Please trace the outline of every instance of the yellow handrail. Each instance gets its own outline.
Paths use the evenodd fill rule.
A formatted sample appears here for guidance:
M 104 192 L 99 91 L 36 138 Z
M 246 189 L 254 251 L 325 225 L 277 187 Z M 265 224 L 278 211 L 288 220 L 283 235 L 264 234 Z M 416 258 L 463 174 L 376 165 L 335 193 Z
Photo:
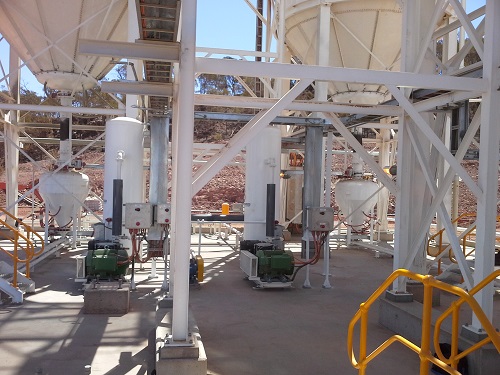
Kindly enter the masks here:
M 500 276 L 500 270 L 497 270 L 479 283 L 467 293 L 460 288 L 452 287 L 462 291 L 463 296 L 452 304 L 447 310 L 440 315 L 436 322 L 434 336 L 434 345 L 436 349 L 436 353 L 441 360 L 453 367 L 457 365 L 460 359 L 490 342 L 494 345 L 500 354 L 500 335 L 491 324 L 473 296 L 480 291 L 487 285 Z M 484 339 L 458 354 L 458 322 L 460 307 L 464 302 L 467 302 L 482 325 L 488 336 Z M 441 326 L 443 322 L 451 313 L 452 317 L 452 329 L 457 329 L 457 332 L 452 332 L 451 343 L 451 348 L 452 354 L 450 359 L 446 359 L 441 352 L 439 345 L 439 335 L 441 331 Z M 489 324 L 484 325 L 483 320 L 486 320 Z M 452 286 L 444 284 L 449 288 Z M 451 292 L 450 290 L 444 290 Z
M 13 261 L 13 269 L 14 269 L 12 285 L 17 288 L 17 279 L 18 263 L 26 263 L 26 277 L 30 278 L 30 261 L 35 257 L 41 254 L 44 250 L 44 241 L 40 234 L 39 234 L 30 226 L 26 224 L 4 209 L 0 207 L 0 212 L 14 220 L 19 227 L 14 227 L 0 218 L 0 224 L 12 231 L 13 237 L 8 239 L 13 243 L 14 247 L 13 254 L 0 247 L 0 250 L 7 254 Z M 35 245 L 33 241 L 34 236 L 40 240 L 40 249 L 35 252 Z M 18 255 L 19 246 L 24 251 L 26 255 L 25 259 L 20 259 Z M 21 246 L 18 239 L 22 239 L 26 243 L 25 247 Z M 25 234 L 21 233 L 19 228 L 23 227 Z
M 444 252 L 448 251 L 448 257 L 452 263 L 457 263 L 457 261 L 453 254 L 453 250 L 450 243 L 443 247 L 443 235 L 445 231 L 445 228 L 443 228 L 428 238 L 427 245 L 427 255 L 434 257 L 439 257 L 438 261 L 438 274 L 441 274 L 441 259 L 440 255 Z M 459 235 L 457 239 L 462 240 L 462 250 L 465 257 L 469 256 L 475 252 L 475 249 L 473 249 L 469 252 L 466 251 L 467 243 L 467 238 L 470 237 L 476 228 L 475 221 Z M 464 213 L 451 222 L 454 223 L 466 217 L 476 217 L 476 213 Z M 437 253 L 433 252 L 430 250 L 432 246 L 431 243 L 432 241 L 437 242 Z M 496 221 L 500 223 L 500 216 L 497 216 Z
M 428 275 L 419 275 L 407 270 L 400 269 L 393 272 L 386 280 L 369 298 L 366 302 L 361 304 L 359 309 L 354 316 L 349 325 L 347 341 L 348 354 L 354 368 L 358 369 L 360 375 L 364 375 L 369 362 L 393 343 L 400 342 L 418 354 L 420 358 L 420 375 L 428 375 L 430 362 L 454 375 L 461 375 L 456 369 L 459 359 L 488 342 L 492 342 L 500 354 L 500 333 L 496 332 L 492 325 L 473 296 L 478 291 L 491 282 L 500 275 L 500 270 L 493 273 L 475 287 L 468 293 L 462 289 L 439 281 Z M 371 353 L 367 355 L 368 312 L 371 306 L 391 285 L 399 277 L 407 277 L 420 282 L 424 285 L 424 292 L 422 326 L 422 335 L 420 347 L 400 335 L 394 335 L 384 342 Z M 459 308 L 465 301 L 469 304 L 487 334 L 488 338 L 475 345 L 462 353 L 458 355 L 458 320 Z M 430 341 L 431 337 L 432 297 L 432 291 L 434 287 L 454 294 L 460 297 L 438 320 L 434 333 L 434 343 L 438 357 L 434 357 L 431 352 Z M 439 340 L 441 322 L 451 313 L 453 314 L 452 348 L 452 353 L 449 359 L 445 359 L 436 344 Z M 356 360 L 353 348 L 353 337 L 354 329 L 358 321 L 360 322 L 359 360 Z

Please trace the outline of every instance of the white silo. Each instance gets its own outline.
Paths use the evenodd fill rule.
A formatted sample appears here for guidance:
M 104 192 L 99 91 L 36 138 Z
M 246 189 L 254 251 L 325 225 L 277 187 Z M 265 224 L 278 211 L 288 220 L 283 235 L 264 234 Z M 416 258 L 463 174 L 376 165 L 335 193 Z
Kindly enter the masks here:
M 303 64 L 316 65 L 318 40 L 319 36 L 319 17 L 320 7 L 329 7 L 330 13 L 330 35 L 320 37 L 328 40 L 329 58 L 328 66 L 361 69 L 398 71 L 400 67 L 401 23 L 402 18 L 400 0 L 334 0 L 328 1 L 306 0 L 286 0 L 286 42 L 293 55 Z M 344 83 L 329 83 L 328 93 L 332 101 L 337 102 L 359 104 L 377 104 L 389 98 L 387 88 L 380 85 L 375 85 Z
M 400 0 L 329 0 L 324 1 L 314 0 L 287 0 L 285 3 L 286 43 L 294 58 L 300 63 L 308 65 L 318 65 L 319 52 L 328 56 L 322 61 L 322 65 L 336 67 L 369 70 L 400 71 L 400 54 L 402 26 L 402 10 Z M 379 187 L 376 183 L 364 179 L 359 175 L 352 179 L 338 182 L 335 187 L 335 198 L 345 217 L 362 205 L 350 218 L 351 225 L 358 226 L 365 222 L 366 216 L 377 202 L 377 194 L 365 202 Z M 326 97 L 322 99 L 340 103 L 376 105 L 391 98 L 386 86 L 377 85 L 337 82 L 329 82 Z M 325 12 L 329 15 L 329 25 L 325 28 L 323 23 Z M 357 154 L 356 159 L 361 163 Z M 325 36 L 325 30 L 329 30 Z M 309 177 L 305 172 L 305 178 Z
M 92 39 L 118 41 L 127 41 L 127 0 L 87 0 L 78 2 L 63 0 L 28 0 L 18 1 L 0 0 L 0 32 L 6 39 L 41 84 L 45 84 L 51 89 L 66 91 L 80 91 L 94 87 L 95 83 L 94 79 L 100 80 L 115 66 L 110 64 L 109 57 L 98 57 L 79 55 L 77 45 L 79 39 Z

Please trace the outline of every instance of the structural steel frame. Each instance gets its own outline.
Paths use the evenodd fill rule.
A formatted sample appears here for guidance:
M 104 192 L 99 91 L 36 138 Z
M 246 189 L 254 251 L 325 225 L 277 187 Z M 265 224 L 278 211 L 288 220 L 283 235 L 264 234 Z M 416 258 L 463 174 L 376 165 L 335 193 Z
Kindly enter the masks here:
M 266 41 L 267 50 L 261 53 L 245 51 L 208 48 L 196 49 L 196 0 L 182 0 L 180 15 L 180 42 L 164 45 L 165 59 L 173 63 L 175 72 L 174 84 L 133 83 L 107 84 L 109 91 L 119 90 L 123 93 L 173 96 L 172 116 L 173 194 L 172 240 L 175 251 L 173 267 L 174 275 L 174 305 L 173 340 L 187 341 L 187 308 L 189 292 L 187 272 L 189 260 L 191 199 L 222 167 L 228 163 L 273 119 L 283 113 L 312 112 L 321 113 L 370 167 L 378 178 L 397 198 L 397 223 L 394 269 L 405 267 L 411 271 L 436 211 L 450 234 L 450 240 L 468 289 L 472 288 L 493 271 L 495 242 L 497 197 L 499 148 L 500 86 L 500 27 L 500 1 L 486 0 L 486 6 L 468 15 L 457 0 L 402 0 L 404 9 L 420 9 L 411 15 L 406 11 L 403 24 L 403 34 L 419 41 L 410 47 L 402 46 L 402 57 L 412 48 L 411 54 L 416 57 L 413 66 L 406 66 L 401 72 L 379 71 L 290 64 L 284 41 L 284 0 L 269 1 L 269 15 L 259 15 L 267 29 L 267 35 L 277 35 L 277 54 L 270 52 L 270 40 Z M 421 203 L 425 209 L 420 217 L 413 217 L 413 226 L 409 226 L 410 200 L 415 198 L 407 188 L 415 183 L 413 173 L 401 173 L 396 183 L 385 174 L 379 164 L 365 151 L 338 117 L 337 113 L 398 117 L 399 162 L 413 170 L 418 169 L 423 174 L 429 199 Z M 194 105 L 256 108 L 260 110 L 224 148 L 216 151 L 206 163 L 192 176 Z M 475 272 L 471 272 L 454 233 L 449 214 L 443 200 L 456 174 L 460 177 L 477 198 L 477 242 Z M 396 100 L 388 104 L 369 107 L 337 104 L 322 100 L 296 100 L 297 96 L 312 83 L 339 82 L 377 84 L 386 86 Z M 481 106 L 456 154 L 452 155 L 429 121 L 429 114 L 451 103 L 470 99 L 482 98 Z M 268 98 L 257 98 L 253 92 L 247 97 L 231 97 L 195 94 L 194 81 L 196 76 L 202 73 L 255 77 L 263 81 L 268 94 Z M 432 56 L 432 45 L 441 37 L 448 37 L 459 28 L 464 28 L 470 38 L 448 61 L 438 61 Z M 479 179 L 474 182 L 460 164 L 481 123 Z M 468 78 L 459 76 L 467 69 L 459 65 L 473 46 L 482 60 L 482 78 Z M 138 43 L 109 44 L 120 57 L 150 58 L 151 50 Z M 491 322 L 493 311 L 493 284 L 475 296 Z M 108 46 L 103 42 L 82 41 L 81 53 L 104 54 Z M 434 89 L 441 94 L 415 103 L 409 97 L 411 89 Z M 430 158 L 435 154 L 449 167 L 442 180 L 436 182 L 436 176 Z M 458 17 L 446 26 L 436 30 L 433 26 L 449 6 Z M 416 24 L 421 22 L 421 12 L 426 12 L 429 27 L 422 34 Z M 422 73 L 422 67 L 430 62 L 440 68 L 440 73 Z M 28 108 L 15 103 L 0 104 L 2 110 L 24 110 Z M 219 53 L 240 56 L 241 60 L 219 59 L 210 57 Z M 284 89 L 283 84 L 293 79 L 297 83 L 290 89 Z M 476 28 L 471 22 L 484 14 L 484 18 Z M 397 281 L 393 287 L 404 290 L 405 281 Z M 106 110 L 108 115 L 123 114 L 123 108 L 115 111 Z M 7 130 L 15 125 L 13 121 L 3 120 Z M 474 318 L 472 329 L 480 330 L 480 322 Z M 258 55 L 264 62 L 248 61 Z M 16 138 L 16 132 L 6 132 L 5 136 Z M 16 169 L 16 163 L 9 160 L 9 168 Z M 97 110 L 78 108 L 79 112 Z M 57 48 L 57 41 L 47 41 Z M 11 83 L 15 81 L 15 74 L 11 73 Z M 244 1 L 257 13 L 249 1 Z

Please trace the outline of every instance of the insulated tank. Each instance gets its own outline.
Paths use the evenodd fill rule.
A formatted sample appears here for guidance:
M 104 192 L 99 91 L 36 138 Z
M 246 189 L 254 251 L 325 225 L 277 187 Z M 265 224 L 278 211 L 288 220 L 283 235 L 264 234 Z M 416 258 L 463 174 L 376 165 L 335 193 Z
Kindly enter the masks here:
M 104 182 L 104 204 L 103 217 L 107 224 L 111 224 L 109 220 L 113 218 L 113 180 L 118 179 L 123 180 L 123 204 L 128 203 L 139 203 L 144 201 L 143 191 L 143 133 L 144 125 L 140 121 L 126 117 L 117 117 L 106 122 Z
M 354 230 L 361 225 L 368 219 L 367 216 L 374 207 L 377 202 L 378 194 L 373 194 L 380 188 L 375 182 L 361 179 L 341 180 L 335 186 L 335 199 L 339 206 L 343 217 L 346 217 L 359 207 L 360 207 L 357 211 L 353 213 L 347 221 L 352 226 Z
M 46 210 L 48 210 L 49 214 L 55 218 L 55 220 L 60 228 L 66 228 L 70 226 L 78 209 L 89 193 L 89 180 L 88 176 L 80 172 L 64 170 L 55 174 L 49 173 L 43 174 L 40 179 L 39 191 L 45 203 Z
M 80 1 L 58 0 L 24 0 L 20 1 L 0 0 L 0 32 L 6 39 L 41 84 L 46 84 L 50 88 L 58 90 L 80 91 L 94 87 L 95 83 L 92 77 L 98 80 L 104 77 L 114 66 L 110 64 L 110 58 L 80 55 L 77 44 L 79 39 L 91 39 L 117 41 L 127 41 L 127 0 L 90 0 Z
M 286 43 L 295 59 L 303 64 L 312 65 L 317 65 L 317 53 L 319 22 L 319 12 L 321 7 L 328 6 L 330 11 L 330 35 L 322 35 L 322 45 L 329 46 L 329 66 L 337 67 L 378 70 L 399 71 L 400 67 L 401 26 L 402 18 L 400 0 L 332 0 L 328 1 L 308 0 L 287 0 L 285 5 L 286 33 Z M 385 87 L 378 85 L 359 84 L 335 82 L 329 84 L 328 91 L 332 101 L 336 102 L 358 104 L 377 104 L 389 99 L 389 93 Z
M 267 184 L 275 184 L 277 197 L 279 193 L 280 159 L 281 134 L 279 129 L 275 127 L 267 127 L 260 132 L 246 147 L 246 165 L 245 198 L 244 218 L 245 222 L 244 233 L 244 240 L 266 240 L 266 224 Z M 275 213 L 279 213 L 279 201 L 275 202 Z

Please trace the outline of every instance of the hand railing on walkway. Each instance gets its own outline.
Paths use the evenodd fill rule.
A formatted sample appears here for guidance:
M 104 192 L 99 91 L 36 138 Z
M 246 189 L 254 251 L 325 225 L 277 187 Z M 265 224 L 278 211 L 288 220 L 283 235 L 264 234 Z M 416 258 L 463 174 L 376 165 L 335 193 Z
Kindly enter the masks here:
M 477 292 L 493 281 L 496 277 L 500 276 L 500 269 L 494 272 L 475 287 L 469 293 L 460 288 L 444 283 L 435 279 L 429 275 L 420 275 L 401 269 L 393 272 L 387 279 L 370 297 L 366 302 L 361 304 L 359 309 L 354 316 L 349 325 L 347 343 L 348 354 L 354 367 L 359 370 L 360 375 L 365 375 L 368 363 L 380 354 L 394 342 L 400 342 L 418 354 L 420 358 L 420 375 L 428 375 L 430 364 L 433 363 L 453 375 L 460 375 L 456 368 L 460 359 L 466 355 L 488 343 L 491 341 L 500 354 L 500 333 L 496 331 L 473 296 Z M 393 335 L 369 354 L 367 355 L 368 313 L 371 306 L 392 284 L 399 277 L 406 277 L 421 282 L 424 287 L 424 294 L 422 318 L 422 335 L 420 347 L 400 335 Z M 459 308 L 465 302 L 469 305 L 481 324 L 488 337 L 471 347 L 458 354 L 459 319 Z M 460 298 L 438 318 L 434 331 L 434 343 L 437 359 L 431 352 L 432 299 L 433 287 L 456 295 Z M 444 319 L 452 314 L 452 321 L 451 354 L 449 358 L 445 358 L 440 350 L 438 345 L 441 325 Z M 354 327 L 360 321 L 360 334 L 358 359 L 356 359 L 353 348 Z
M 454 263 L 458 263 L 454 255 L 450 243 L 443 243 L 443 239 L 445 232 L 445 227 L 436 233 L 429 237 L 427 244 L 427 255 L 438 258 L 438 274 L 441 274 L 442 254 L 447 251 L 450 261 Z M 461 243 L 464 256 L 467 257 L 471 255 L 475 252 L 474 244 L 471 244 L 470 238 L 475 235 L 476 223 L 475 221 L 467 227 L 459 234 L 458 238 Z M 477 213 L 464 213 L 451 222 L 455 223 L 466 218 L 475 218 Z M 500 223 L 500 216 L 497 216 L 496 221 Z M 467 252 L 467 247 L 471 247 L 473 248 Z M 497 236 L 497 242 L 499 239 Z
M 44 238 L 39 234 L 30 226 L 24 223 L 9 212 L 2 208 L 0 208 L 0 213 L 6 215 L 6 220 L 0 219 L 0 225 L 8 230 L 8 235 L 4 236 L 3 240 L 8 240 L 13 246 L 12 252 L 1 247 L 0 250 L 9 256 L 13 262 L 13 274 L 12 285 L 17 288 L 17 281 L 18 267 L 19 263 L 24 263 L 26 266 L 26 277 L 30 279 L 30 261 L 44 252 Z M 7 217 L 12 219 L 14 223 L 14 227 L 9 223 Z M 22 259 L 19 253 L 20 249 L 25 255 Z M 39 243 L 39 247 L 37 248 L 37 243 Z

